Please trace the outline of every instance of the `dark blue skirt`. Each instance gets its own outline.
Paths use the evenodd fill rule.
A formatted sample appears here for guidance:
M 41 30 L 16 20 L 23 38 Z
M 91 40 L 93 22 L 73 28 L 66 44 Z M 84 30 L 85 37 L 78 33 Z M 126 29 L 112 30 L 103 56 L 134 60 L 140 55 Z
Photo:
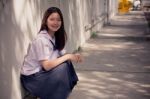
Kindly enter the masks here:
M 40 99 L 67 99 L 67 98 L 69 94 L 77 83 L 78 79 L 78 78 L 75 71 L 72 63 L 70 62 L 72 61 L 67 61 L 48 71 L 45 71 L 43 70 L 39 72 L 28 76 L 22 75 L 21 76 L 21 82 L 24 88 L 30 93 L 35 96 L 40 97 Z

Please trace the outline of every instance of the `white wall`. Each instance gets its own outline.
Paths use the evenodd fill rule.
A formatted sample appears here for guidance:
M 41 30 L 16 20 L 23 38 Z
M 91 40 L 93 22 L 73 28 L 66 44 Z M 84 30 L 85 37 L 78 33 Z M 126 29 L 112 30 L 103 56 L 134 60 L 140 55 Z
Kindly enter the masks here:
M 103 22 L 98 22 L 98 20 L 103 13 L 105 12 L 104 3 L 105 0 L 0 0 L 0 80 L 1 78 L 0 85 L 0 99 L 22 99 L 20 84 L 19 78 L 20 74 L 20 67 L 23 61 L 24 56 L 26 53 L 28 45 L 35 36 L 36 36 L 40 26 L 42 16 L 44 12 L 47 8 L 51 6 L 55 6 L 60 7 L 63 13 L 64 17 L 66 31 L 69 39 L 66 47 L 69 52 L 71 52 L 75 50 L 81 45 L 90 37 L 91 33 L 91 31 L 95 31 L 99 29 L 102 26 Z M 92 24 L 93 26 L 92 20 L 96 23 L 92 29 L 91 30 Z
M 69 38 L 66 48 L 69 49 L 67 50 L 72 52 L 73 50 L 78 48 L 80 44 L 81 46 L 85 41 L 86 40 L 90 37 L 90 31 L 85 31 L 85 26 L 91 23 L 91 1 L 93 0 L 63 0 L 65 1 L 61 1 L 60 5 L 60 9 L 61 8 L 64 15 L 64 19 L 65 23 L 66 31 L 68 34 L 68 40 Z
M 28 44 L 37 33 L 39 26 L 41 15 L 42 7 L 41 9 L 41 4 L 40 0 L 37 0 L 35 3 L 35 0 L 0 0 L 2 5 L 2 1 L 4 1 L 3 7 L 1 6 L 0 13 L 0 69 L 0 79 L 1 77 L 0 86 L 0 98 L 3 99 L 21 99 L 20 87 L 19 74 L 20 76 L 19 70 L 20 72 L 20 66 L 23 60 L 24 55 L 25 55 Z
M 114 16 L 117 12 L 118 14 L 118 0 L 109 0 L 109 13 L 110 17 Z

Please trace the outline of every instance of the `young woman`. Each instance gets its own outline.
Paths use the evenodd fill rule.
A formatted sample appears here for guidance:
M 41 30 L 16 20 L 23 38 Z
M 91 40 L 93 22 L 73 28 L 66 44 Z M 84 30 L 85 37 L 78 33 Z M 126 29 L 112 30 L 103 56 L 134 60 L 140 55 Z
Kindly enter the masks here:
M 21 69 L 21 81 L 25 89 L 32 94 L 40 98 L 41 99 L 67 99 L 68 96 L 71 91 L 76 84 L 78 80 L 78 78 L 76 74 L 72 64 L 71 61 L 80 62 L 81 62 L 81 56 L 78 54 L 64 54 L 64 49 L 63 51 L 66 41 L 67 38 L 66 33 L 64 27 L 64 23 L 62 14 L 59 8 L 53 7 L 49 7 L 51 8 L 48 8 L 44 15 L 41 26 L 40 30 L 36 38 L 33 40 L 28 49 L 27 55 L 25 57 L 23 65 Z

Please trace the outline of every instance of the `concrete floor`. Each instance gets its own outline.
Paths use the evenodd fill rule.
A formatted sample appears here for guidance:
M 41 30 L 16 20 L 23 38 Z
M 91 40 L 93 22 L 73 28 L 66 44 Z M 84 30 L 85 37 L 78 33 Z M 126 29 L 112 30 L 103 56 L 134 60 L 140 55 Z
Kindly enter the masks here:
M 102 28 L 96 35 L 96 37 L 89 39 L 86 44 L 83 45 L 81 54 L 84 56 L 84 62 L 79 64 L 74 64 L 80 80 L 68 99 L 150 99 L 150 32 L 146 20 L 142 11 L 135 11 L 125 15 L 118 15 L 114 17 L 110 20 L 111 24 Z

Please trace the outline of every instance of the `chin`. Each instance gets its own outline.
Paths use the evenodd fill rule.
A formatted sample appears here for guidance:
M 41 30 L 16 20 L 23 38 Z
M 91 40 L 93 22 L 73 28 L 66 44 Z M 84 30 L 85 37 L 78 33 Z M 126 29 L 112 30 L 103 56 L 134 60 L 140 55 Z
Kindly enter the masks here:
M 51 30 L 54 32 L 58 31 L 58 29 L 56 30 Z
M 53 32 L 55 32 L 59 30 L 60 29 L 52 29 Z

